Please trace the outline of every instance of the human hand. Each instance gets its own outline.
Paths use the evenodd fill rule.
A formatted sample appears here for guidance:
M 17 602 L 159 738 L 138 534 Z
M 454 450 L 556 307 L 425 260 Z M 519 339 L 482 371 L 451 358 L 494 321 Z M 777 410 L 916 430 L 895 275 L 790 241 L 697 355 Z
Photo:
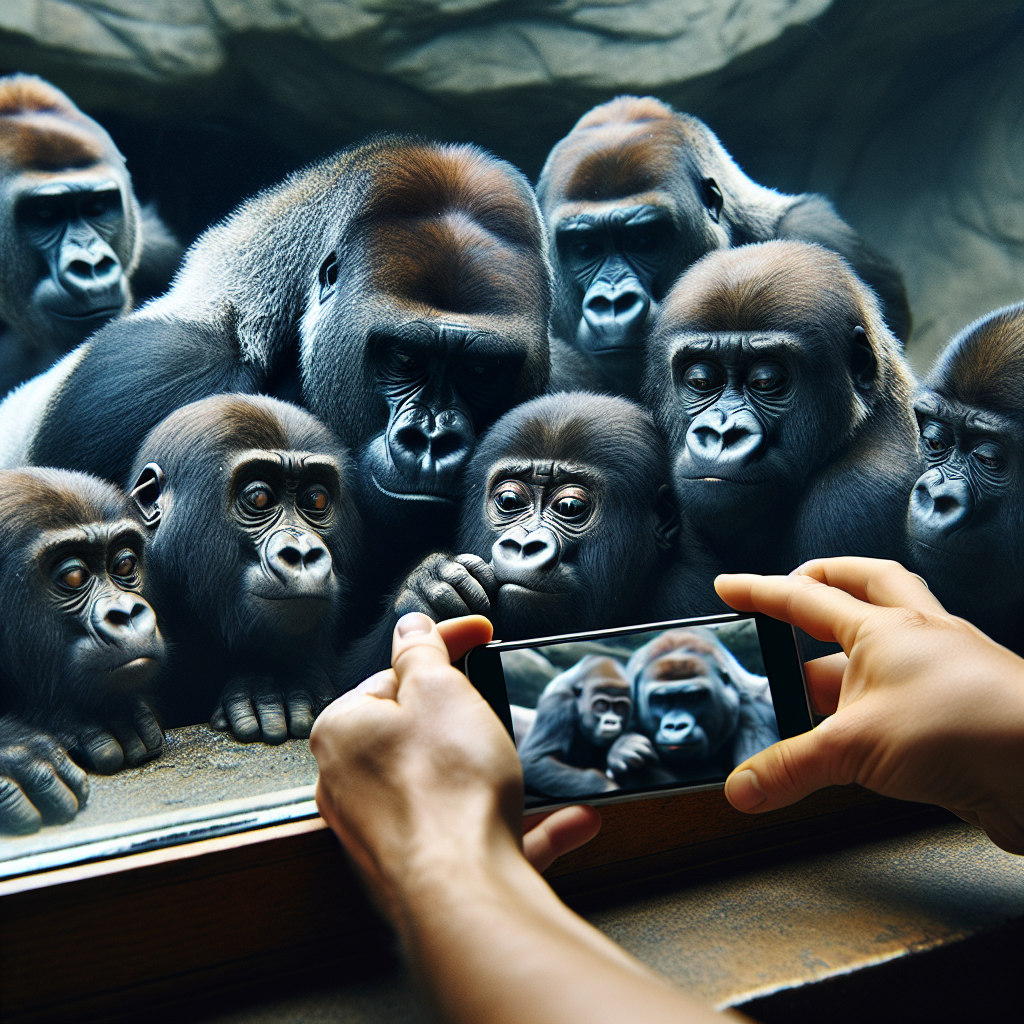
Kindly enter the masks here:
M 394 635 L 393 668 L 373 675 L 330 705 L 316 721 L 309 744 L 319 763 L 317 802 L 323 817 L 338 835 L 392 921 L 400 919 L 403 890 L 416 872 L 437 870 L 440 865 L 495 863 L 520 853 L 523 793 L 521 768 L 511 738 L 485 701 L 451 661 L 491 638 L 490 622 L 477 615 L 436 624 L 417 612 L 400 619 Z M 593 837 L 600 819 L 591 809 L 569 808 L 528 822 L 523 844 L 533 863 L 541 869 L 563 852 Z
M 892 798 L 937 803 L 984 829 L 996 844 L 1013 853 L 1024 853 L 1024 662 L 962 619 L 947 614 L 921 580 L 896 562 L 849 557 L 813 560 L 787 576 L 721 575 L 714 581 L 719 594 L 733 609 L 759 611 L 798 626 L 819 640 L 839 642 L 844 651 L 805 665 L 810 694 L 818 712 L 833 716 L 811 731 L 773 745 L 737 766 L 726 782 L 726 796 L 737 809 L 757 813 L 786 806 L 825 786 L 855 783 Z

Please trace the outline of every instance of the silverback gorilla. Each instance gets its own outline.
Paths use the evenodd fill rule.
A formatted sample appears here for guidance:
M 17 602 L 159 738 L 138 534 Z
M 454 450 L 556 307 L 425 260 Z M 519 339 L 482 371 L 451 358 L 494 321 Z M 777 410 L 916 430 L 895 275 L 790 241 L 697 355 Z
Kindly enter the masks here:
M 896 342 L 882 321 L 875 298 L 839 255 L 808 243 L 772 241 L 708 254 L 682 277 L 662 304 L 652 336 L 646 383 L 648 401 L 669 440 L 674 490 L 678 504 L 729 571 L 786 572 L 812 556 L 848 555 L 905 558 L 906 499 L 920 470 L 911 400 L 911 377 Z
M 437 621 L 474 612 L 489 616 L 500 639 L 517 639 L 645 622 L 653 618 L 717 612 L 723 608 L 713 591 L 714 564 L 680 519 L 671 500 L 664 442 L 647 412 L 623 398 L 583 393 L 564 393 L 540 397 L 509 412 L 495 424 L 481 442 L 468 469 L 457 556 L 434 552 L 421 562 L 399 588 L 389 610 L 364 644 L 348 679 L 386 665 L 396 617 L 413 610 L 426 613 Z
M 132 494 L 147 525 L 154 531 L 149 548 L 149 570 L 155 603 L 173 652 L 164 695 L 167 725 L 194 723 L 211 717 L 214 728 L 230 728 L 238 740 L 280 743 L 290 736 L 307 737 L 318 712 L 336 696 L 334 669 L 337 622 L 361 553 L 361 521 L 351 495 L 352 470 L 347 452 L 327 429 L 304 410 L 263 396 L 213 396 L 177 410 L 150 433 L 135 460 Z
M 552 316 L 552 390 L 581 387 L 638 397 L 643 373 L 644 346 L 653 312 L 682 272 L 708 251 L 776 238 L 802 239 L 819 243 L 844 255 L 862 278 L 877 291 L 890 326 L 901 340 L 909 335 L 910 314 L 902 279 L 896 268 L 870 249 L 820 194 L 785 195 L 755 183 L 741 171 L 708 127 L 696 117 L 678 112 L 653 97 L 622 96 L 589 111 L 553 149 L 538 180 L 537 194 L 549 232 L 554 281 Z
M 618 785 L 606 774 L 608 750 L 629 725 L 632 707 L 630 681 L 621 663 L 610 657 L 587 655 L 572 668 L 551 680 L 538 700 L 534 724 L 519 749 L 527 791 L 541 796 L 572 797 L 591 795 L 618 789 Z
M 143 761 L 159 753 L 164 739 L 154 711 L 154 683 L 165 657 L 165 647 L 153 610 L 143 594 L 149 587 L 142 568 L 146 538 L 129 499 L 112 485 L 82 474 L 46 469 L 0 471 L 0 581 L 10 602 L 0 622 L 0 710 L 50 733 L 89 769 L 106 774 Z
M 621 788 L 683 782 L 724 779 L 737 764 L 780 739 L 765 678 L 748 673 L 709 629 L 669 630 L 637 650 L 626 665 L 626 674 L 632 680 L 633 730 L 619 738 L 608 753 L 607 765 Z
M 0 458 L 81 469 L 123 481 L 143 436 L 170 411 L 215 392 L 262 393 L 295 400 L 312 411 L 357 455 L 362 505 L 383 528 L 383 558 L 400 566 L 422 547 L 449 543 L 461 493 L 460 478 L 479 434 L 512 406 L 544 391 L 547 382 L 549 286 L 542 225 L 529 183 L 514 168 L 474 147 L 388 137 L 357 146 L 297 174 L 246 203 L 192 246 L 172 289 L 156 302 L 108 326 L 19 395 L 19 405 L 1 413 L 9 422 L 32 424 L 0 438 Z M 387 573 L 378 561 L 375 583 L 388 588 Z
M 80 111 L 64 93 L 37 77 L 17 74 L 0 79 L 0 395 L 43 370 L 137 300 L 165 290 L 184 251 L 152 210 L 139 208 L 124 161 L 105 129 Z
M 911 561 L 949 611 L 968 619 L 999 642 L 1024 655 L 1024 303 L 996 311 L 976 321 L 955 336 L 934 365 L 915 404 L 920 431 L 921 449 L 927 468 L 913 488 L 908 509 Z

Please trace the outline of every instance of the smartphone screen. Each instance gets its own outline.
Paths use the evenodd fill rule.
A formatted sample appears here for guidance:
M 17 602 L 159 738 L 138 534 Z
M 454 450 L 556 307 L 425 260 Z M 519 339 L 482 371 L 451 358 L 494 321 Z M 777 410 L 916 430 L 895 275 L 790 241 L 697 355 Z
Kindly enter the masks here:
M 811 729 L 812 719 L 792 627 L 761 615 L 723 615 L 530 641 L 498 642 L 471 651 L 466 660 L 466 673 L 498 713 L 513 736 L 523 767 L 528 809 L 582 801 L 594 803 L 721 784 L 735 765 L 779 739 Z

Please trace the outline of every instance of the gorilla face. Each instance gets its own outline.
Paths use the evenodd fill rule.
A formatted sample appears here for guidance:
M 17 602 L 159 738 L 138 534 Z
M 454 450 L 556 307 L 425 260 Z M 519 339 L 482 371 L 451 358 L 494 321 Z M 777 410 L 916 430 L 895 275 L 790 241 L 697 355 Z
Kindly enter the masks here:
M 642 731 L 650 737 L 665 764 L 683 766 L 705 761 L 715 754 L 735 731 L 739 720 L 739 695 L 729 681 L 722 676 L 712 658 L 682 647 L 664 652 L 647 663 L 635 680 L 637 720 Z

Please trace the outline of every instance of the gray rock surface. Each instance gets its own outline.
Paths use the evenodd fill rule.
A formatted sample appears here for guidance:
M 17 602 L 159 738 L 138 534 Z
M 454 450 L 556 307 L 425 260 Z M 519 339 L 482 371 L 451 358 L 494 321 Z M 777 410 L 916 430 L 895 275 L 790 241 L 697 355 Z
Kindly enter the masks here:
M 131 150 L 132 136 L 150 134 L 129 156 L 137 173 L 143 160 L 151 196 L 193 233 L 235 203 L 244 193 L 291 168 L 376 130 L 416 131 L 433 137 L 477 141 L 536 175 L 550 146 L 591 106 L 621 92 L 650 92 L 705 119 L 754 179 L 786 191 L 821 191 L 906 273 L 917 327 L 907 351 L 921 371 L 953 332 L 981 313 L 1024 296 L 1022 145 L 1024 4 L 1017 0 L 953 3 L 944 0 L 429 0 L 5 0 L 0 5 L 0 71 L 31 70 L 53 80 L 93 115 L 119 123 Z M 251 165 L 262 149 L 280 154 L 263 178 Z M 222 191 L 207 205 L 179 193 L 214 188 L 217 173 Z M 226 140 L 214 157 L 224 167 L 203 166 L 220 136 Z

